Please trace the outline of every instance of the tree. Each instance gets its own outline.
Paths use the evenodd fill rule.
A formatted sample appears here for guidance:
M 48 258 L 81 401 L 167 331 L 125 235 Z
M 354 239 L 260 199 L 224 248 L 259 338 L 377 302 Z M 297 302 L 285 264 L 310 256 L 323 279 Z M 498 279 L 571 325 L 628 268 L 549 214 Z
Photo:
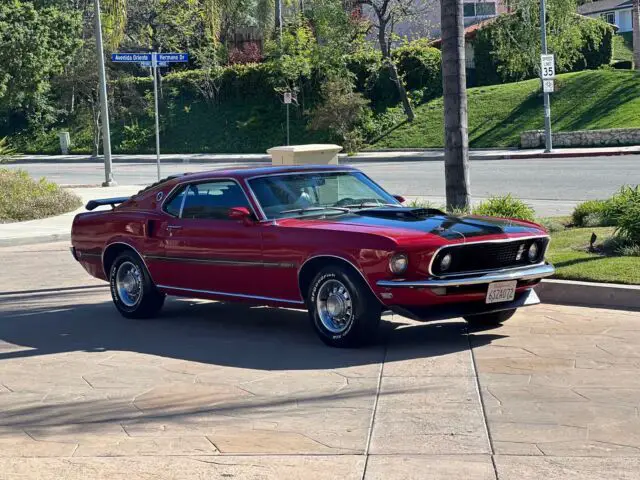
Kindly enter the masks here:
M 0 109 L 3 113 L 0 117 L 8 118 L 10 112 L 18 113 L 32 126 L 44 127 L 56 119 L 56 109 L 51 93 L 51 81 L 52 77 L 63 72 L 81 43 L 80 36 L 80 16 L 75 12 L 64 11 L 54 6 L 36 9 L 32 3 L 15 0 L 0 5 Z
M 444 152 L 447 208 L 468 210 L 470 206 L 470 189 L 468 159 L 468 123 L 465 64 L 463 8 L 462 0 L 442 0 L 441 9 L 443 90 L 445 134 L 445 148 Z
M 632 34 L 634 66 L 635 70 L 640 70 L 640 0 L 633 0 L 632 7 L 632 14 L 633 36 Z
M 407 118 L 410 122 L 414 120 L 415 115 L 407 94 L 406 89 L 395 65 L 392 55 L 393 42 L 395 34 L 395 29 L 398 24 L 426 14 L 429 8 L 428 4 L 420 0 L 356 0 L 356 5 L 368 6 L 373 15 L 373 25 L 377 31 L 378 41 L 385 65 L 388 69 L 392 80 L 396 86 Z

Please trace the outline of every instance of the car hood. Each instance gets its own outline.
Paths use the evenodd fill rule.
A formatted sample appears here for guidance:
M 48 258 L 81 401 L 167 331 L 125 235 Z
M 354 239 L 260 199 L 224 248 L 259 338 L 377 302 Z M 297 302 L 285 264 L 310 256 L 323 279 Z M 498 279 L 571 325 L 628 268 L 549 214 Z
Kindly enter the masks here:
M 283 226 L 289 226 L 364 232 L 384 235 L 393 238 L 422 236 L 426 234 L 450 241 L 464 241 L 478 237 L 491 236 L 500 236 L 541 235 L 546 234 L 542 228 L 533 224 L 514 220 L 489 217 L 467 216 L 463 217 L 451 216 L 437 210 L 425 209 L 397 208 L 378 208 L 362 210 L 358 212 L 319 219 L 289 219 L 278 222 Z

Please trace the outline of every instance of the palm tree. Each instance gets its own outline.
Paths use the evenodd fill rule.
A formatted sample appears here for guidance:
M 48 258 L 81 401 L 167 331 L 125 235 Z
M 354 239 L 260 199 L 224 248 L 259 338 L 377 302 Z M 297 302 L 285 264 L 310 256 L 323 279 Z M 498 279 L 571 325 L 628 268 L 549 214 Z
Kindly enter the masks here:
M 441 0 L 441 7 L 443 96 L 444 104 L 445 149 L 444 153 L 447 205 L 448 209 L 462 209 L 467 210 L 470 206 L 470 196 L 468 154 L 468 121 L 466 87 L 464 40 L 463 5 L 462 0 Z
M 633 35 L 632 33 L 633 51 L 634 67 L 636 70 L 640 70 L 640 0 L 633 0 L 632 5 L 632 15 Z

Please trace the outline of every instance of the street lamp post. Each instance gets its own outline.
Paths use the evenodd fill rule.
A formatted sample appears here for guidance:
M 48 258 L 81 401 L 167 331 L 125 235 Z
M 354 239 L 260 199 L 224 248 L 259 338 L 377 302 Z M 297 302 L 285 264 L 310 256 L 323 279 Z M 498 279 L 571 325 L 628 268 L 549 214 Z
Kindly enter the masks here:
M 547 92 L 543 92 L 544 104 L 545 134 L 545 152 L 551 152 L 552 150 L 551 114 L 550 99 L 550 94 Z M 540 0 L 540 13 L 542 54 L 547 56 L 547 48 L 546 23 L 546 7 L 545 0 Z
M 99 91 L 101 106 L 101 110 L 103 142 L 103 150 L 105 170 L 105 181 L 101 186 L 106 187 L 118 185 L 113 178 L 112 169 L 111 147 L 107 91 L 103 44 L 99 0 L 94 0 L 95 15 L 96 43 L 97 57 L 99 80 Z

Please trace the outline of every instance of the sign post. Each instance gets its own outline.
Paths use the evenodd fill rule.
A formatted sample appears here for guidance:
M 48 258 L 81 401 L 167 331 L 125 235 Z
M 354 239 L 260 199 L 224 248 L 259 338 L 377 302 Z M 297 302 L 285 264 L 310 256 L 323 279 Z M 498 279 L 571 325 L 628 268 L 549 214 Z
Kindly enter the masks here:
M 167 66 L 171 63 L 181 63 L 188 62 L 189 57 L 188 53 L 112 53 L 112 62 L 127 63 L 138 63 L 142 66 L 147 67 L 151 67 L 153 77 L 154 99 L 155 123 L 156 154 L 157 172 L 158 180 L 161 180 L 160 143 L 159 119 L 158 82 L 158 68 Z
M 157 74 L 158 62 L 157 57 L 154 53 L 152 60 L 153 88 L 154 87 L 155 126 L 156 148 L 156 156 L 157 172 L 158 182 L 161 178 L 160 153 L 160 145 L 159 122 L 158 92 L 158 78 Z
M 107 91 L 103 44 L 100 8 L 99 0 L 94 0 L 96 39 L 96 47 L 98 59 L 99 87 L 99 93 L 101 108 L 101 116 L 103 143 L 103 150 L 105 173 L 105 180 L 102 185 L 104 187 L 114 186 L 118 184 L 113 180 L 112 167 L 110 132 Z
M 285 92 L 284 95 L 284 102 L 286 105 L 286 109 L 287 141 L 286 145 L 289 146 L 290 144 L 290 106 L 293 100 L 293 96 L 291 92 Z
M 541 0 L 540 7 L 541 39 L 542 52 L 541 59 L 541 78 L 543 82 L 544 111 L 545 125 L 545 152 L 551 152 L 552 148 L 551 114 L 550 99 L 549 92 L 545 91 L 544 86 L 544 80 L 552 80 L 555 76 L 555 70 L 554 55 L 548 55 L 547 47 L 546 28 L 546 7 L 545 0 Z

